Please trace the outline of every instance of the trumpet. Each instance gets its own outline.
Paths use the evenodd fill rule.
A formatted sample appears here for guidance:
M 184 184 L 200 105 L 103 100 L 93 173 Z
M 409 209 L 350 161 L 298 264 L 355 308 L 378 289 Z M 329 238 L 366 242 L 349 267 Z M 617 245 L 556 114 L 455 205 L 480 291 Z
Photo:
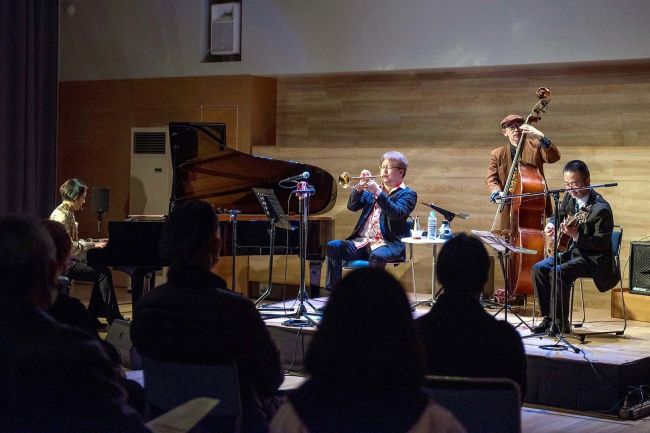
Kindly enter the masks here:
M 363 180 L 378 178 L 382 177 L 381 175 L 362 177 L 364 176 L 351 176 L 348 172 L 344 172 L 339 175 L 338 182 L 340 186 L 344 189 L 355 188 L 361 183 L 361 179 L 365 179 Z M 357 182 L 352 182 L 353 180 L 357 180 Z

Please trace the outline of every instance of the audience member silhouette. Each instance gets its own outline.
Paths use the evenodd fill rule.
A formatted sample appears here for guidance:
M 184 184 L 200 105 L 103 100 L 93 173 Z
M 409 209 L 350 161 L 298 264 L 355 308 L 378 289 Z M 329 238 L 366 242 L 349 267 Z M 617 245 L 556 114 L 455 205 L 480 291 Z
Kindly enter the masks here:
M 52 220 L 45 220 L 42 224 L 54 242 L 55 250 L 57 283 L 58 293 L 55 301 L 46 312 L 57 321 L 83 330 L 93 336 L 97 337 L 118 375 L 118 381 L 127 392 L 128 404 L 140 413 L 144 415 L 144 392 L 141 385 L 134 381 L 127 379 L 117 349 L 104 340 L 100 338 L 96 330 L 94 317 L 87 311 L 82 302 L 68 294 L 66 285 L 61 283 L 60 279 L 70 261 L 71 255 L 71 240 L 62 224 Z
M 484 310 L 479 300 L 483 288 L 487 279 L 489 267 L 489 257 L 481 241 L 476 237 L 460 233 L 446 243 L 439 254 L 436 267 L 436 274 L 443 287 L 443 291 L 429 313 L 416 320 L 425 349 L 427 374 L 470 377 L 511 378 L 520 386 L 522 400 L 526 390 L 526 358 L 521 337 L 512 325 L 504 321 L 498 321 Z
M 352 272 L 335 288 L 326 307 L 321 325 L 308 350 L 305 365 L 312 378 L 289 396 L 289 401 L 279 409 L 271 425 L 271 433 L 312 433 L 339 432 L 372 433 L 419 432 L 457 432 L 464 431 L 456 419 L 445 409 L 427 399 L 422 391 L 424 369 L 421 352 L 417 340 L 408 300 L 400 284 L 389 273 L 379 269 L 360 269 Z
M 57 285 L 58 293 L 55 302 L 51 305 L 47 311 L 49 315 L 59 322 L 82 329 L 92 335 L 97 336 L 95 321 L 94 317 L 88 312 L 82 302 L 68 294 L 66 284 L 57 278 Z M 55 247 L 56 265 L 56 275 L 59 279 L 64 274 L 70 262 L 72 242 L 63 225 L 57 221 L 49 220 L 45 220 L 42 224 L 52 239 Z
M 218 260 L 221 242 L 215 210 L 208 203 L 196 200 L 176 204 L 164 226 L 160 241 L 161 253 L 173 262 L 168 274 L 168 282 L 157 287 L 139 299 L 135 307 L 131 329 L 132 340 L 140 353 L 155 360 L 191 364 L 214 365 L 235 361 L 239 374 L 243 417 L 242 432 L 263 432 L 268 430 L 268 418 L 264 410 L 265 404 L 273 398 L 283 380 L 283 375 L 278 352 L 263 321 L 252 303 L 238 294 L 228 290 L 225 281 L 209 271 Z
M 0 431 L 5 432 L 147 432 L 139 416 L 125 404 L 125 392 L 119 384 L 114 370 L 97 338 L 77 329 L 58 323 L 43 311 L 51 305 L 57 294 L 55 249 L 51 238 L 38 220 L 23 216 L 6 216 L 0 218 L 0 360 Z

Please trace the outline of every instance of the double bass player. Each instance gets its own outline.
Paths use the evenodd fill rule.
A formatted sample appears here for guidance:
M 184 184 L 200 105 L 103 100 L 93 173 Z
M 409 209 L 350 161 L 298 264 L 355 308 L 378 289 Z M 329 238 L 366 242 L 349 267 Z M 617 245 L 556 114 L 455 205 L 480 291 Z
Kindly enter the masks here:
M 556 145 L 541 131 L 529 124 L 524 124 L 524 118 L 516 114 L 511 114 L 504 117 L 500 124 L 503 135 L 508 139 L 508 143 L 490 152 L 490 159 L 485 181 L 490 193 L 490 200 L 494 202 L 501 196 L 507 193 L 503 191 L 512 163 L 515 154 L 522 134 L 526 134 L 526 138 L 522 144 L 523 148 L 521 152 L 520 161 L 537 167 L 541 175 L 544 176 L 543 165 L 547 163 L 554 163 L 560 160 L 560 153 Z M 500 229 L 507 231 L 510 226 L 508 206 L 501 212 Z M 551 201 L 547 199 L 546 208 L 546 217 L 550 217 L 552 213 Z
M 505 264 L 506 282 L 506 305 L 508 301 L 508 295 L 529 295 L 533 293 L 531 270 L 534 264 L 543 259 L 544 243 L 544 235 L 543 230 L 546 218 L 552 215 L 552 206 L 548 197 L 542 196 L 546 189 L 546 182 L 543 170 L 544 163 L 554 163 L 560 159 L 560 154 L 556 146 L 538 129 L 530 125 L 534 122 L 539 122 L 551 98 L 550 90 L 541 86 L 535 93 L 539 101 L 535 104 L 526 119 L 516 114 L 508 115 L 501 120 L 502 133 L 508 140 L 507 144 L 492 151 L 486 181 L 491 194 L 490 199 L 496 202 L 499 197 L 512 195 L 519 197 L 505 202 L 500 201 L 492 226 L 491 231 L 505 237 L 508 243 L 516 247 L 531 250 L 532 254 L 515 253 L 507 255 Z M 520 196 L 532 193 L 535 196 L 525 199 Z

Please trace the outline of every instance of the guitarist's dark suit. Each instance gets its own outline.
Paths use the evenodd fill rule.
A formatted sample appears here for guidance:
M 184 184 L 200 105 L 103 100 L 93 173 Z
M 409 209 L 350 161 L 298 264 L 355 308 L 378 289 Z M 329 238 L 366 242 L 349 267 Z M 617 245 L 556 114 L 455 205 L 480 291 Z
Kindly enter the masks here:
M 563 302 L 563 308 L 558 310 L 558 316 L 565 324 L 569 313 L 569 303 L 570 287 L 576 279 L 585 277 L 593 279 L 598 290 L 602 292 L 608 291 L 616 285 L 620 279 L 620 269 L 616 266 L 612 249 L 611 240 L 614 222 L 612 210 L 608 202 L 599 194 L 595 190 L 591 190 L 585 206 L 589 208 L 589 212 L 585 221 L 577 226 L 579 234 L 576 242 L 572 243 L 569 250 L 560 256 L 560 264 L 558 268 L 558 280 Z M 537 263 L 533 268 L 533 281 L 539 298 L 542 315 L 548 316 L 550 311 L 550 297 L 553 262 L 553 256 Z M 576 213 L 576 200 L 566 193 L 559 206 L 558 215 L 560 221 Z M 552 217 L 550 222 L 555 224 L 559 235 L 559 226 Z

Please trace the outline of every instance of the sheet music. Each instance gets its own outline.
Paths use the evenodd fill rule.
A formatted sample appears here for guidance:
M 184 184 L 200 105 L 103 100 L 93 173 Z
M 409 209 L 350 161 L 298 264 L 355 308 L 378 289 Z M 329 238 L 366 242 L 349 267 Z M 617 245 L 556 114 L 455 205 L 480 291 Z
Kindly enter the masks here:
M 508 243 L 503 239 L 488 231 L 472 230 L 472 234 L 476 235 L 478 237 L 497 251 L 501 253 L 505 252 L 506 250 L 522 254 L 536 254 L 538 251 L 525 248 L 513 246 Z

